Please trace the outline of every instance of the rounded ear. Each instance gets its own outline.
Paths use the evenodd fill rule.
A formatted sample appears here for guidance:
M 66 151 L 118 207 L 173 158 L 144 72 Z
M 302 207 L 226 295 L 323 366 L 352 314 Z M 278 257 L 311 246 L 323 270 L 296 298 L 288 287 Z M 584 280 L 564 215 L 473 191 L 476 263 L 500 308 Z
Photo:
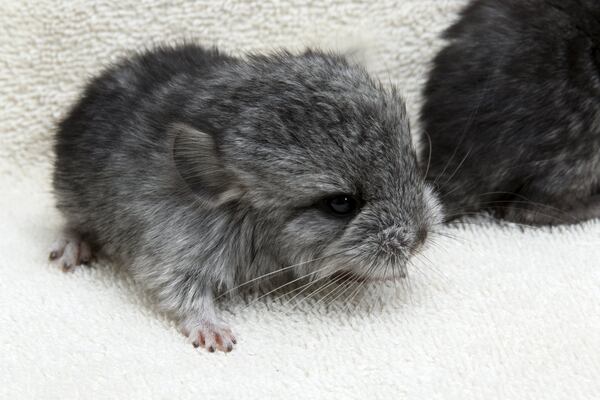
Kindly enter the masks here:
M 227 171 L 219 157 L 215 141 L 212 136 L 189 125 L 177 122 L 169 127 L 169 135 L 172 139 L 172 159 L 175 170 L 183 182 L 202 202 L 211 207 L 215 207 L 241 197 L 244 192 L 231 172 Z

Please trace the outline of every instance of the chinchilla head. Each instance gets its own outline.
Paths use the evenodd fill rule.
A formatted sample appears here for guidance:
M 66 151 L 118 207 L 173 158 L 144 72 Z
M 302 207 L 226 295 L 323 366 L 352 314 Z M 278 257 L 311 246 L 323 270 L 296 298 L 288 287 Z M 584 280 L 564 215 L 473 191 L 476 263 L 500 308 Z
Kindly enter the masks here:
M 355 276 L 370 278 L 386 278 L 398 273 L 424 242 L 430 228 L 440 221 L 440 206 L 418 170 L 404 103 L 395 88 L 386 90 L 359 66 L 350 65 L 343 57 L 312 51 L 298 55 L 280 53 L 269 56 L 254 56 L 216 72 L 211 82 L 211 95 L 196 98 L 194 104 L 212 123 L 200 122 L 176 126 L 175 161 L 183 177 L 205 206 L 216 210 L 243 210 L 254 217 L 253 240 L 258 251 L 269 252 L 282 265 L 298 264 L 298 273 L 313 273 L 315 277 L 342 271 Z

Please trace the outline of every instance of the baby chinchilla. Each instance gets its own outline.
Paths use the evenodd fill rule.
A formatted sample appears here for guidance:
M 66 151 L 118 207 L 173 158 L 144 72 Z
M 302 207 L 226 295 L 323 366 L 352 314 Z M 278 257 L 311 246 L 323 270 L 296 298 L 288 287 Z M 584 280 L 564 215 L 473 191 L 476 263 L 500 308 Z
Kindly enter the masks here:
M 318 280 L 341 274 L 355 278 L 389 278 L 403 268 L 409 257 L 420 249 L 431 227 L 441 221 L 438 203 L 418 170 L 403 102 L 394 88 L 386 90 L 360 67 L 348 63 L 342 56 L 312 50 L 296 55 L 287 52 L 238 58 L 190 44 L 173 47 L 162 47 L 131 58 L 113 66 L 91 82 L 78 103 L 60 125 L 55 146 L 56 157 L 54 184 L 58 207 L 67 218 L 66 236 L 51 250 L 51 257 L 67 270 L 88 260 L 97 245 L 119 258 L 139 284 L 153 296 L 161 310 L 172 316 L 196 346 L 229 351 L 236 342 L 230 329 L 215 316 L 215 299 L 227 292 L 264 282 L 266 277 Z
M 449 218 L 487 209 L 511 221 L 532 224 L 551 224 L 571 223 L 600 216 L 600 2 L 593 0 L 475 0 L 464 9 L 460 19 L 443 35 L 450 42 L 437 56 L 424 92 L 425 102 L 422 113 L 424 159 L 428 160 L 427 149 L 431 149 L 428 179 L 438 188 Z

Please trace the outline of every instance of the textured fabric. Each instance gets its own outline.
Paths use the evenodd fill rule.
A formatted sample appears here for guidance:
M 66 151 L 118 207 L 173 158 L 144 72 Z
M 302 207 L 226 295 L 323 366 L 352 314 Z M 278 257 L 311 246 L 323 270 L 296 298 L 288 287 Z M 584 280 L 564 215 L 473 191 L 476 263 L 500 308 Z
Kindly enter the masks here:
M 310 300 L 290 302 L 276 298 L 260 300 L 248 306 L 236 302 L 225 304 L 222 312 L 241 340 L 231 354 L 210 354 L 194 350 L 168 320 L 154 312 L 150 303 L 121 272 L 103 260 L 91 268 L 65 274 L 47 264 L 47 248 L 59 231 L 61 220 L 53 205 L 49 182 L 52 128 L 90 76 L 103 65 L 130 51 L 159 42 L 193 38 L 238 53 L 314 44 L 346 48 L 358 44 L 371 71 L 384 81 L 399 84 L 407 98 L 414 126 L 427 65 L 440 44 L 438 33 L 452 21 L 464 1 L 256 1 L 74 1 L 4 1 L 0 3 L 0 222 L 0 398 L 182 398 L 257 399 L 273 398 L 440 399 L 600 399 L 600 223 L 593 222 L 566 228 L 536 229 L 476 221 L 445 229 L 403 284 L 371 284 L 357 310 L 349 311 L 338 305 L 327 308 Z

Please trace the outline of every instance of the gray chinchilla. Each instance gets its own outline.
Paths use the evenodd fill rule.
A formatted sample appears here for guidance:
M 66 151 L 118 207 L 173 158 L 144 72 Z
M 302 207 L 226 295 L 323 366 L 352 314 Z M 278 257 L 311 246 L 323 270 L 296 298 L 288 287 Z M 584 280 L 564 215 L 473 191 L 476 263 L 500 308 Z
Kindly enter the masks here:
M 435 58 L 432 71 L 424 92 L 425 102 L 422 113 L 424 159 L 428 160 L 427 149 L 431 149 L 428 179 L 440 192 L 440 197 L 450 218 L 487 209 L 508 220 L 531 224 L 551 224 L 571 223 L 600 216 L 600 2 L 595 0 L 475 0 L 463 10 L 460 19 L 443 35 L 450 42 Z
M 161 310 L 173 317 L 196 345 L 229 352 L 236 342 L 231 330 L 215 316 L 215 297 L 250 286 L 260 289 L 265 277 L 316 280 L 342 275 L 358 278 L 392 278 L 421 247 L 430 229 L 442 220 L 439 205 L 418 169 L 403 101 L 394 87 L 387 91 L 360 67 L 349 63 L 341 56 L 311 49 L 299 55 L 286 52 L 238 58 L 192 44 L 162 47 L 125 59 L 90 82 L 80 100 L 60 124 L 55 145 L 56 159 L 53 183 L 59 208 L 68 221 L 63 238 L 56 242 L 49 256 L 67 270 L 88 261 L 95 246 L 120 259 L 137 282 L 152 295 Z

